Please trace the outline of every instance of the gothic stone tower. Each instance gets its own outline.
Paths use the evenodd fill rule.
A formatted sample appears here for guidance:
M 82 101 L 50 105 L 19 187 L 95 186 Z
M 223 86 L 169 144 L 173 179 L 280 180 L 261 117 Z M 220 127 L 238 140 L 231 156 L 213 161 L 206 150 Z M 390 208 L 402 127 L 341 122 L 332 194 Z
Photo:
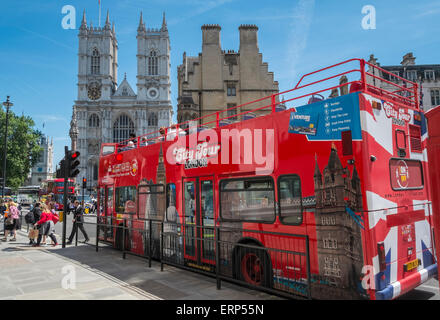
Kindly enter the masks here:
M 143 19 L 142 12 L 137 33 L 138 48 L 137 57 L 138 74 L 137 75 L 137 105 L 145 105 L 149 104 L 157 108 L 159 115 L 156 119 L 148 119 L 149 126 L 153 126 L 160 127 L 169 125 L 169 113 L 172 108 L 171 103 L 170 59 L 170 40 L 164 13 L 162 25 L 161 29 L 146 28 Z
M 164 15 L 161 29 L 146 29 L 141 13 L 137 36 L 138 48 L 137 57 L 133 57 L 138 62 L 137 79 L 137 93 L 133 90 L 125 75 L 121 82 L 117 84 L 118 68 L 118 43 L 116 39 L 115 25 L 110 25 L 109 12 L 104 27 L 87 26 L 86 18 L 84 13 L 78 36 L 79 40 L 78 66 L 78 95 L 73 107 L 70 135 L 72 140 L 72 147 L 81 152 L 81 163 L 79 179 L 86 177 L 91 186 L 96 186 L 98 175 L 98 162 L 101 143 L 113 143 L 126 141 L 131 133 L 141 135 L 158 130 L 162 126 L 169 127 L 172 116 L 172 109 L 170 95 L 170 69 L 169 62 L 170 53 L 169 36 Z
M 357 288 L 363 263 L 361 233 L 361 228 L 346 210 L 346 206 L 355 212 L 362 211 L 362 198 L 359 178 L 355 167 L 351 176 L 349 168 L 343 168 L 336 149 L 333 143 L 327 166 L 326 166 L 321 174 L 316 158 L 315 172 L 314 176 L 316 205 L 315 215 L 317 234 L 317 242 L 320 278 L 312 288 L 317 296 L 328 297 L 330 293 L 326 291 L 331 289 L 331 296 L 337 299 L 350 299 L 360 297 Z M 341 288 L 335 293 L 331 287 Z

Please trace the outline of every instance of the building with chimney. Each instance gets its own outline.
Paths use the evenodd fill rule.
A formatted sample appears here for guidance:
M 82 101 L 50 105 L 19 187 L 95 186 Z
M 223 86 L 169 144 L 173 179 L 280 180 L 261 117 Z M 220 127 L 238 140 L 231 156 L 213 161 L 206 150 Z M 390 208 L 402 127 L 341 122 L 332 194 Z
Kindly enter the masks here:
M 70 135 L 73 149 L 80 152 L 80 173 L 77 179 L 87 178 L 89 187 L 95 187 L 97 183 L 99 155 L 101 143 L 108 143 L 119 142 L 129 139 L 129 135 L 133 133 L 137 136 L 153 131 L 157 131 L 161 126 L 170 126 L 172 115 L 170 69 L 170 40 L 165 15 L 160 28 L 147 28 L 141 12 L 137 33 L 137 56 L 132 58 L 137 60 L 137 81 L 135 91 L 128 81 L 125 74 L 123 80 L 118 83 L 118 42 L 116 37 L 115 24 L 111 24 L 108 11 L 104 27 L 96 27 L 87 24 L 85 12 L 79 30 L 77 99 L 73 105 Z
M 41 136 L 40 140 L 37 142 L 42 149 L 37 160 L 37 161 L 31 170 L 30 175 L 26 184 L 32 186 L 41 185 L 45 180 L 52 179 L 53 175 L 53 138 L 49 140 L 49 138 L 45 136 Z
M 268 64 L 264 62 L 258 46 L 258 27 L 254 25 L 241 25 L 239 29 L 240 41 L 239 52 L 222 50 L 220 32 L 222 28 L 218 25 L 205 25 L 201 26 L 202 34 L 202 52 L 194 58 L 183 53 L 183 62 L 178 68 L 178 95 L 177 118 L 179 123 L 220 111 L 274 94 L 279 92 L 278 82 L 274 80 L 274 74 L 268 70 Z M 253 104 L 240 110 L 233 110 L 227 113 L 221 113 L 219 117 L 233 116 L 248 109 L 255 109 L 261 105 Z M 266 100 L 265 105 L 269 104 L 271 100 Z M 206 119 L 205 123 L 214 119 Z
M 421 108 L 426 111 L 440 104 L 440 64 L 432 64 L 416 65 L 415 61 L 416 59 L 413 55 L 413 53 L 408 53 L 403 56 L 400 65 L 382 66 L 372 54 L 370 57 L 369 62 L 374 65 L 376 65 L 394 74 L 406 79 L 417 83 L 419 87 L 419 95 Z M 370 77 L 369 82 L 386 90 L 395 91 L 396 88 L 382 81 Z M 377 74 L 379 70 L 375 70 L 376 75 L 402 86 L 404 82 L 391 75 L 387 74 Z M 369 72 L 372 72 L 370 67 Z

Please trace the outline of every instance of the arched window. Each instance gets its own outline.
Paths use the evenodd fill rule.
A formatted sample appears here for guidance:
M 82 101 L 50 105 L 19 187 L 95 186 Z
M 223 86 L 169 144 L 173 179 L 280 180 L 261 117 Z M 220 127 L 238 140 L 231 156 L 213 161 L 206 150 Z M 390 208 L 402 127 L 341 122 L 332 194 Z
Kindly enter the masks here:
M 151 75 L 158 75 L 158 59 L 157 55 L 155 51 L 151 51 L 149 56 L 148 59 L 148 74 Z
M 91 62 L 91 74 L 99 74 L 100 72 L 100 58 L 99 51 L 95 48 L 92 53 Z
M 98 164 L 96 161 L 93 166 L 93 180 L 98 180 Z
M 127 115 L 123 114 L 114 122 L 113 129 L 113 141 L 116 142 L 120 142 L 126 140 L 130 139 L 129 138 L 130 133 L 134 133 L 134 125 L 132 121 Z
M 99 127 L 99 118 L 97 114 L 93 113 L 89 118 L 89 127 L 90 127 L 94 128 Z
M 158 124 L 158 119 L 156 114 L 155 113 L 151 113 L 148 119 L 148 125 L 151 126 L 157 126 Z

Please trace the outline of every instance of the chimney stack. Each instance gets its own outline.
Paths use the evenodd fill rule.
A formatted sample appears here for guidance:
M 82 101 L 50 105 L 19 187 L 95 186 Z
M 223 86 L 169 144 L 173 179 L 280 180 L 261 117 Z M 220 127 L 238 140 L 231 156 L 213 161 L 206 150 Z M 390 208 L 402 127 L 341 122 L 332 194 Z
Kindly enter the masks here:
M 208 25 L 204 25 L 201 27 L 203 36 L 203 46 L 208 45 L 214 45 L 220 47 L 221 47 L 220 38 L 220 34 L 221 28 L 219 25 L 213 24 L 206 24 Z
M 240 25 L 239 29 L 240 35 L 240 51 L 245 48 L 248 49 L 256 49 L 258 52 L 258 27 L 255 25 Z

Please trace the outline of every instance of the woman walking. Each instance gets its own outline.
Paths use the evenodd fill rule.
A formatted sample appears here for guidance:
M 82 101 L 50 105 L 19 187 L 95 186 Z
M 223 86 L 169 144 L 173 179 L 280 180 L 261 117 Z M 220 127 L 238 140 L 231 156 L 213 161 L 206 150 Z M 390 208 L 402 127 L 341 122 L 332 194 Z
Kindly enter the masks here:
M 50 207 L 45 204 L 40 204 L 40 207 L 42 211 L 41 217 L 39 221 L 35 223 L 35 227 L 39 228 L 40 231 L 37 239 L 37 243 L 32 246 L 39 247 L 43 236 L 49 236 L 52 240 L 53 241 L 52 245 L 55 246 L 58 244 L 54 233 L 55 233 L 54 221 L 53 220 L 53 215 L 49 208 Z
M 16 241 L 16 230 L 18 226 L 19 222 L 19 218 L 20 213 L 18 209 L 16 204 L 11 200 L 9 200 L 8 205 L 9 212 L 5 226 L 5 234 L 4 238 L 1 240 L 6 241 L 7 241 L 7 233 L 6 231 L 12 231 L 13 238 L 9 241 Z

